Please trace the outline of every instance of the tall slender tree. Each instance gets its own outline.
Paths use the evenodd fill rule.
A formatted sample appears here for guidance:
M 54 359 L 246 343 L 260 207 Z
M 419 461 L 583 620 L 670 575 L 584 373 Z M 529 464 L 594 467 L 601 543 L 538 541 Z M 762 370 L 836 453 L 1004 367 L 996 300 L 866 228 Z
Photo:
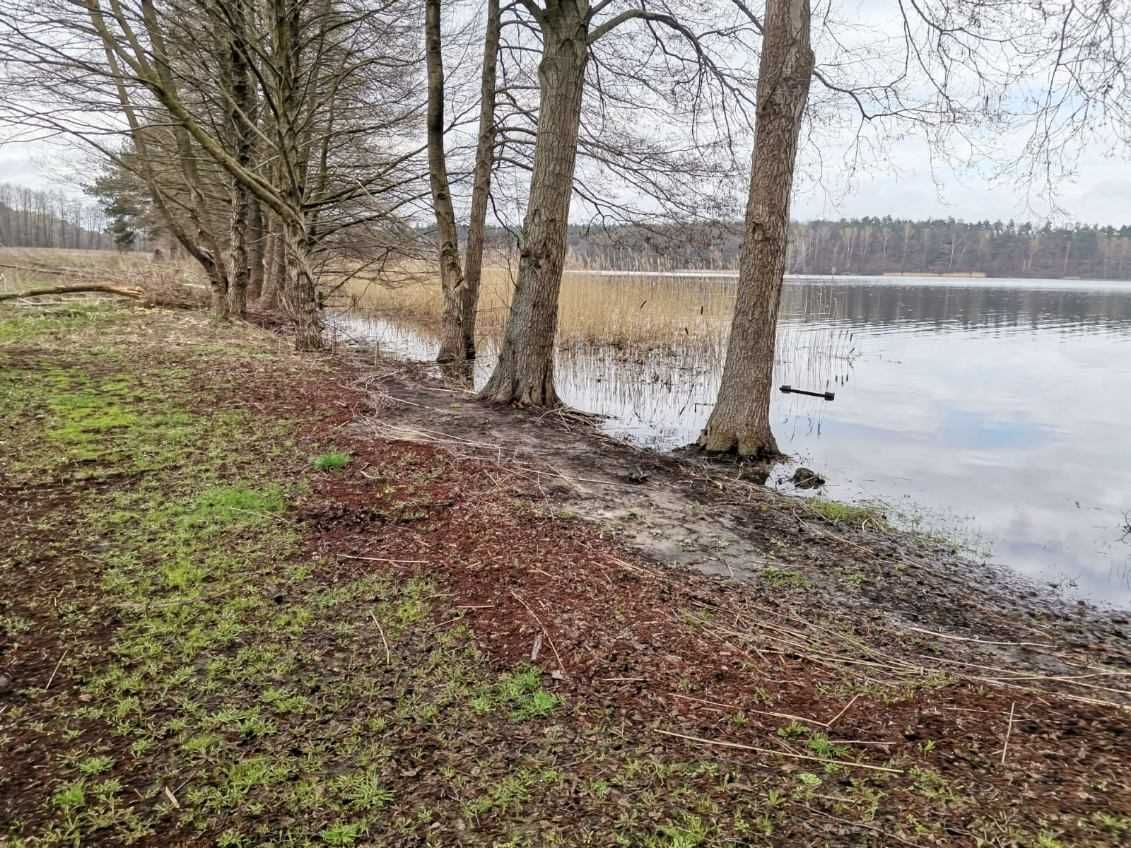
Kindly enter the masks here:
M 438 362 L 448 362 L 465 358 L 464 315 L 464 278 L 460 264 L 458 231 L 452 198 L 445 151 L 445 82 L 441 27 L 441 0 L 425 0 L 425 49 L 427 72 L 427 116 L 426 123 L 430 188 L 438 238 L 442 296 L 442 306 Z
M 495 119 L 497 92 L 497 71 L 501 23 L 500 0 L 487 0 L 487 8 L 481 77 L 479 123 L 473 177 L 473 185 L 465 252 L 462 321 L 465 356 L 470 359 L 476 356 L 476 324 L 484 258 L 486 217 L 491 194 L 491 184 L 497 134 Z
M 779 453 L 769 422 L 769 400 L 772 384 L 778 309 L 785 268 L 790 202 L 793 187 L 799 134 L 807 102 L 815 61 L 810 41 L 810 0 L 768 0 L 764 20 L 750 189 L 746 213 L 735 308 L 717 402 L 699 440 L 700 446 L 711 453 L 730 453 L 768 459 Z

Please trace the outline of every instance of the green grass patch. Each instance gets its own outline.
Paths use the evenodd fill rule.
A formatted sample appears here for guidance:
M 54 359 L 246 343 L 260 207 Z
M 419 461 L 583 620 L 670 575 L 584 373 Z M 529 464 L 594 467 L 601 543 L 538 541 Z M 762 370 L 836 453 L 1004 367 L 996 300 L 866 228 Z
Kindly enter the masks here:
M 878 505 L 865 503 L 853 504 L 819 498 L 807 498 L 804 502 L 808 510 L 835 524 L 847 524 L 857 526 L 864 526 L 869 525 L 879 527 L 887 526 L 884 510 Z
M 527 665 L 499 678 L 495 685 L 478 691 L 469 703 L 472 709 L 477 715 L 486 715 L 498 710 L 504 711 L 512 721 L 519 722 L 548 717 L 560 703 L 560 699 L 542 686 L 543 673 L 537 666 Z
M 346 452 L 335 450 L 320 454 L 312 458 L 312 465 L 319 471 L 329 471 L 342 469 L 348 465 L 352 458 L 350 454 Z

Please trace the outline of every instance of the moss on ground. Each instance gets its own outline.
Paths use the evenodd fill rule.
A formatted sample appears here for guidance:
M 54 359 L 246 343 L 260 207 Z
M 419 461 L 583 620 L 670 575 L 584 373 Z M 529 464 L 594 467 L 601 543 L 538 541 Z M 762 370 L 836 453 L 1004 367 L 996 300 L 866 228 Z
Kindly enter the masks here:
M 8 847 L 205 843 L 220 846 L 486 845 L 495 846 L 619 845 L 661 848 L 779 844 L 811 807 L 816 845 L 888 845 L 886 833 L 871 830 L 878 805 L 900 786 L 939 808 L 971 804 L 964 790 L 924 767 L 899 774 L 847 771 L 832 763 L 752 770 L 734 762 L 688 760 L 646 740 L 613 714 L 562 699 L 536 664 L 494 671 L 431 578 L 355 568 L 312 553 L 297 507 L 319 467 L 309 457 L 334 446 L 304 444 L 293 421 L 255 418 L 246 410 L 196 402 L 209 374 L 216 399 L 228 391 L 224 343 L 147 358 L 132 349 L 139 320 L 126 310 L 58 319 L 16 317 L 0 322 L 7 353 L 0 361 L 2 490 L 20 505 L 0 518 L 4 656 L 21 658 L 0 719 L 0 842 Z M 984 845 L 1059 845 L 1058 836 L 987 818 L 977 839 Z M 787 725 L 780 738 L 820 760 L 844 760 L 848 751 L 810 727 Z M 909 812 L 900 838 L 949 839 L 940 826 Z M 403 504 L 425 502 L 429 475 L 396 481 Z M 1128 819 L 1112 814 L 1087 824 L 1091 832 L 1122 838 Z M 58 331 L 92 329 L 97 334 L 60 346 Z

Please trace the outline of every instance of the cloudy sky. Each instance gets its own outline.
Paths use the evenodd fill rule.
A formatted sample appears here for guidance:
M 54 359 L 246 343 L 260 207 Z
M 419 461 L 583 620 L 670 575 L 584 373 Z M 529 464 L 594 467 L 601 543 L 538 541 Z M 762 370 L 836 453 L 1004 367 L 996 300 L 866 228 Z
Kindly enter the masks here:
M 1017 220 L 1071 222 L 1106 225 L 1131 224 L 1131 148 L 1101 135 L 1080 151 L 1070 174 L 1057 180 L 1055 203 L 1037 188 L 991 179 L 986 168 L 980 170 L 976 156 L 962 168 L 933 162 L 924 143 L 913 137 L 867 152 L 855 169 L 846 168 L 840 140 L 826 135 L 802 147 L 799 178 L 793 206 L 793 217 L 800 220 L 887 215 L 906 218 L 952 217 L 967 220 Z M 22 144 L 5 142 L 0 135 L 0 182 L 75 190 L 74 183 L 82 179 L 79 155 L 62 144 Z M 899 19 L 895 0 L 836 0 L 832 12 L 852 25 L 843 41 L 884 45 L 897 37 Z M 826 51 L 818 32 L 815 36 L 819 62 Z M 815 16 L 827 3 L 815 0 Z
M 932 165 L 924 145 L 914 140 L 905 142 L 884 161 L 867 163 L 850 177 L 837 160 L 825 161 L 819 179 L 811 171 L 810 179 L 798 187 L 793 204 L 793 216 L 800 220 L 888 215 L 907 218 L 950 217 L 967 220 L 1053 220 L 1117 226 L 1131 223 L 1131 158 L 1105 155 L 1098 151 L 1085 150 L 1069 175 L 1059 180 L 1053 204 L 1037 185 L 1031 188 L 1006 180 L 992 180 L 988 175 L 944 165 Z

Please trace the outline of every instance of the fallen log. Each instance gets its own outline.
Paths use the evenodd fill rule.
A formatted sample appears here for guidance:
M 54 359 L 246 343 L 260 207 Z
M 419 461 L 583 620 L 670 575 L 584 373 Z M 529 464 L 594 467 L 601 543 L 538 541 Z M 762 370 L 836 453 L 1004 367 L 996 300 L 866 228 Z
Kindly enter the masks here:
M 87 284 L 81 285 L 59 286 L 55 287 L 36 289 L 20 292 L 0 293 L 0 302 L 33 297 L 79 293 L 101 293 L 112 294 L 140 300 L 145 296 L 143 290 L 109 285 Z

